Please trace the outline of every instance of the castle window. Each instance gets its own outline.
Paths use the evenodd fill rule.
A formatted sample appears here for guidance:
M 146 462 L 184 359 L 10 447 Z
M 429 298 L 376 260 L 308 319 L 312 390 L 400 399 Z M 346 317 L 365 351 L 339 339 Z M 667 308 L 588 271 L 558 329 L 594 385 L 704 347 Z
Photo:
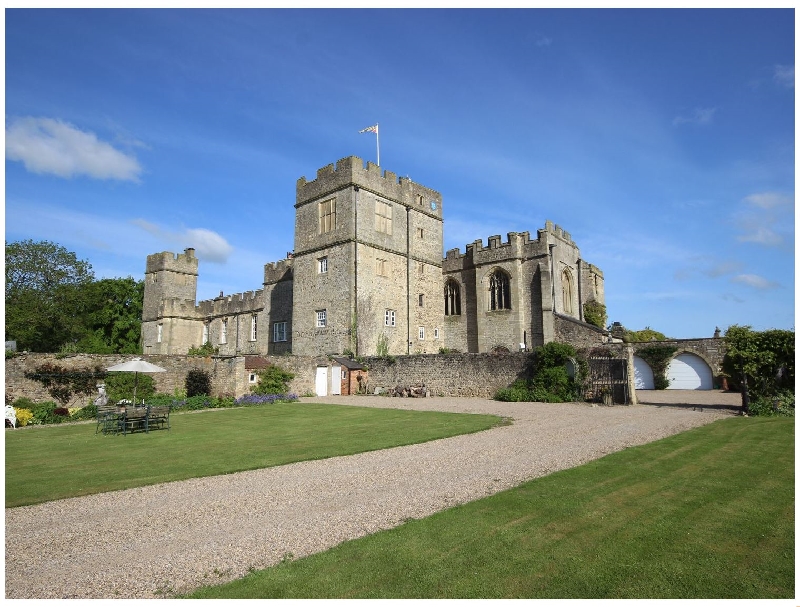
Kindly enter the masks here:
M 323 328 L 327 326 L 327 310 L 317 310 L 316 313 L 316 327 Z
M 328 272 L 328 259 L 327 257 L 323 257 L 318 259 L 318 273 L 319 273 L 323 274 Z
M 424 275 L 425 265 L 423 262 L 418 262 L 418 271 L 419 275 Z
M 418 195 L 416 197 L 417 203 L 420 207 L 421 206 L 424 204 L 424 199 L 422 195 Z
M 336 208 L 335 199 L 331 199 L 319 203 L 319 234 L 322 234 L 330 232 L 334 230 L 336 226 Z
M 419 239 L 423 239 L 424 237 L 424 229 L 422 228 L 417 228 L 417 236 Z
M 287 342 L 287 324 L 284 320 L 284 322 L 275 322 L 273 325 L 273 342 Z
M 387 260 L 383 259 L 376 259 L 376 274 L 380 276 L 388 276 L 388 264 Z
M 511 309 L 510 286 L 510 280 L 508 275 L 501 270 L 497 269 L 491 275 L 489 281 L 489 310 L 494 310 Z
M 418 302 L 419 307 L 423 307 L 424 305 L 424 294 L 419 294 L 418 299 L 419 304 Z
M 157 343 L 161 343 L 162 342 L 163 334 L 163 324 L 158 324 L 157 327 Z
M 445 309 L 445 316 L 457 316 L 461 314 L 461 305 L 460 286 L 456 281 L 451 279 L 446 282 L 444 291 Z
M 257 337 L 257 314 L 256 316 L 255 314 L 251 316 L 251 326 L 250 341 L 256 341 Z
M 439 328 L 437 327 L 438 328 L 434 328 L 434 339 L 437 340 L 439 339 Z
M 565 269 L 562 275 L 562 294 L 563 312 L 566 314 L 573 314 L 573 290 L 572 277 L 569 269 Z
M 200 345 L 204 345 L 208 343 L 209 339 L 209 325 L 204 323 L 203 327 L 202 340 L 202 344 Z
M 425 327 L 421 326 L 419 327 L 418 328 L 418 332 L 419 340 L 424 340 L 425 338 Z
M 390 235 L 392 234 L 392 209 L 391 205 L 376 199 L 375 204 L 375 227 L 376 231 Z
M 256 384 L 258 381 L 258 374 L 255 372 L 250 372 L 249 375 L 249 383 L 252 384 Z
M 387 309 L 385 312 L 385 326 L 392 327 L 396 326 L 396 314 L 395 310 L 391 310 Z
M 220 344 L 224 344 L 227 343 L 227 326 L 228 322 L 227 319 L 223 319 L 221 324 L 220 339 Z

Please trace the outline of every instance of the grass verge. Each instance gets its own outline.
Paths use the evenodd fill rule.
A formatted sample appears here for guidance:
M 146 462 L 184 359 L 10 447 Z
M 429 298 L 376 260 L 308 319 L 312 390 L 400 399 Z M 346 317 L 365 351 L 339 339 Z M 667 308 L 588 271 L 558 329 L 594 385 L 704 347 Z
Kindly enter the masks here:
M 232 583 L 198 590 L 189 598 L 758 598 L 792 598 L 794 594 L 794 419 L 731 418 L 650 444 L 615 453 L 588 464 L 531 481 L 520 487 L 344 544 L 329 551 L 253 573 Z
M 5 433 L 5 492 L 6 508 L 158 483 L 263 468 L 295 462 L 345 455 L 428 441 L 483 430 L 503 423 L 498 416 L 415 411 L 301 403 L 283 403 L 259 407 L 205 411 L 171 416 L 171 429 L 123 436 L 95 434 L 95 424 L 32 427 L 24 430 L 10 430 Z

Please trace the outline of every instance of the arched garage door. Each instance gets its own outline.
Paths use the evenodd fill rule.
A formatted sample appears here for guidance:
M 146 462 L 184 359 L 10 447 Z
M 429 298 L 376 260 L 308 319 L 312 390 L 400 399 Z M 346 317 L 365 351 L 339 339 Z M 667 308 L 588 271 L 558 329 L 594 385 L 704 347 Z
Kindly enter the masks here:
M 634 373 L 635 389 L 640 390 L 654 390 L 654 380 L 652 371 L 648 363 L 638 356 L 634 356 Z
M 709 390 L 713 388 L 713 377 L 711 369 L 703 359 L 696 355 L 688 353 L 682 353 L 674 358 L 670 363 L 667 370 L 667 377 L 669 381 L 668 389 L 699 390 Z

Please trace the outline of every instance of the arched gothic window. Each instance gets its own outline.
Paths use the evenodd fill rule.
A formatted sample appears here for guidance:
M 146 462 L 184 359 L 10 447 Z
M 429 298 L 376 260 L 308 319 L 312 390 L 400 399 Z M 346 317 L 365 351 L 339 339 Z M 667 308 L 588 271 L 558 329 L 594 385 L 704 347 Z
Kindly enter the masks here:
M 562 275 L 563 313 L 573 315 L 573 285 L 571 273 L 569 269 L 565 269 Z
M 450 279 L 446 283 L 444 288 L 445 316 L 461 315 L 461 304 L 460 285 L 454 280 Z
M 501 270 L 497 268 L 491 275 L 489 279 L 489 310 L 511 309 L 510 284 L 509 276 Z

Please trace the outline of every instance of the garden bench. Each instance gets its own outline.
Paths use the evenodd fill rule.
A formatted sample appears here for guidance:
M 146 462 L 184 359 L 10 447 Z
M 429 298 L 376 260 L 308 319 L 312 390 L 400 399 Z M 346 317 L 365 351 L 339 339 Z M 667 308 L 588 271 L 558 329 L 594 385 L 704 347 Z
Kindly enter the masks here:
M 144 407 L 126 407 L 126 410 L 123 414 L 123 435 L 125 435 L 129 432 L 134 432 L 138 430 L 143 430 L 148 433 L 148 408 Z
M 170 407 L 168 406 L 157 406 L 153 407 L 148 407 L 148 421 L 149 429 L 170 429 L 169 419 Z

